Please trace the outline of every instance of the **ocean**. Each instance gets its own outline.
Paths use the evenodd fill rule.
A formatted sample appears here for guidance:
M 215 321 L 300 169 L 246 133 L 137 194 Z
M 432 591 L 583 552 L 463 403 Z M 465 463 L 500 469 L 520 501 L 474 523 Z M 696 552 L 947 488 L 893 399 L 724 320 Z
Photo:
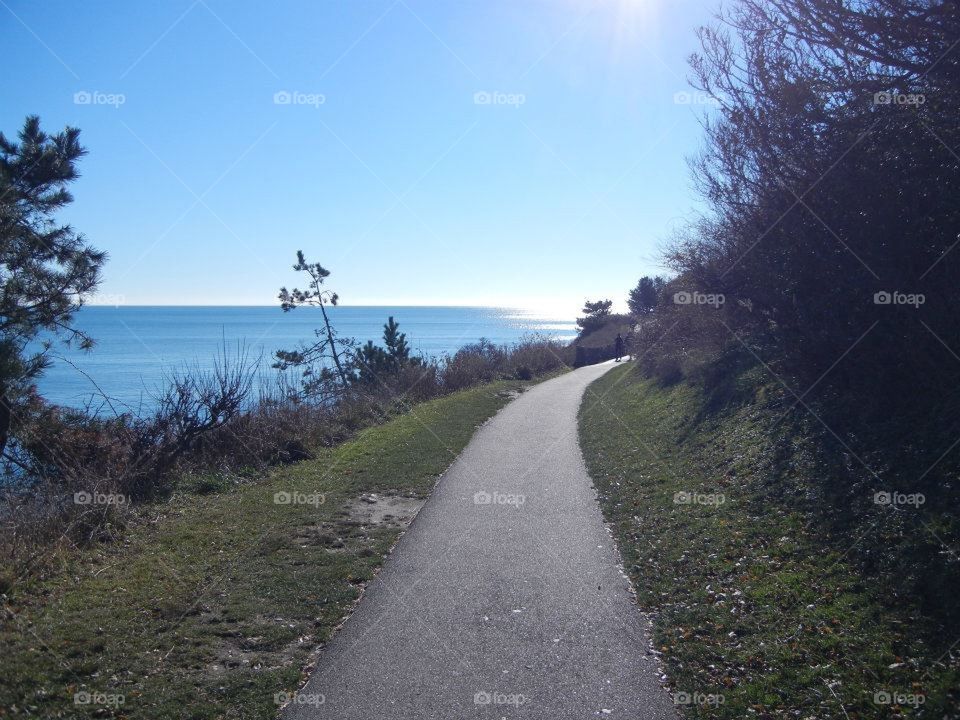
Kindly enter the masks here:
M 157 390 L 163 385 L 165 374 L 184 367 L 209 367 L 225 345 L 230 352 L 242 341 L 252 358 L 262 354 L 265 377 L 276 372 L 269 368 L 275 349 L 294 349 L 300 342 L 310 342 L 322 320 L 318 309 L 300 308 L 285 314 L 279 307 L 86 306 L 77 313 L 75 325 L 97 341 L 93 350 L 83 351 L 55 344 L 50 353 L 55 362 L 37 382 L 41 394 L 54 403 L 82 408 L 99 389 L 128 409 L 148 409 Z M 455 352 L 460 346 L 485 338 L 497 344 L 512 344 L 531 334 L 544 334 L 564 341 L 575 337 L 575 322 L 569 318 L 559 318 L 517 309 L 488 307 L 435 307 L 339 306 L 327 309 L 340 337 L 379 342 L 388 316 L 394 316 L 415 354 L 437 357 Z

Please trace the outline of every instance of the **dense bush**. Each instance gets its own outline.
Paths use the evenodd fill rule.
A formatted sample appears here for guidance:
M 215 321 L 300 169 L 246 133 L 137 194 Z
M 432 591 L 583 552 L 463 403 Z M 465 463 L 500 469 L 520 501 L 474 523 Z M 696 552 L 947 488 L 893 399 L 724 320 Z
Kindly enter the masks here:
M 876 415 L 902 410 L 905 399 L 924 402 L 956 384 L 960 370 L 954 354 L 960 343 L 960 315 L 953 286 L 960 267 L 960 256 L 952 251 L 960 234 L 960 158 L 953 150 L 960 141 L 954 110 L 960 97 L 960 16 L 954 6 L 911 1 L 742 0 L 727 11 L 720 26 L 701 30 L 703 50 L 692 62 L 699 87 L 718 104 L 719 111 L 707 120 L 707 147 L 693 168 L 711 213 L 678 238 L 668 256 L 683 290 L 722 297 L 712 322 L 731 345 L 745 339 L 760 358 L 802 390 L 822 380 L 817 390 L 839 389 Z M 711 308 L 695 302 L 677 308 L 684 315 Z
M 452 390 L 462 389 L 478 382 L 488 382 L 499 375 L 505 366 L 506 352 L 501 348 L 482 338 L 479 342 L 463 347 L 452 356 L 446 359 L 442 374 L 444 386 Z
M 528 379 L 557 370 L 570 363 L 570 349 L 557 341 L 542 337 L 531 337 L 515 346 L 497 346 L 485 339 L 463 347 L 451 357 L 445 358 L 440 367 L 440 377 L 443 387 L 451 391 L 500 378 Z
M 951 150 L 960 144 L 955 108 L 960 97 L 960 16 L 954 6 L 904 0 L 741 0 L 724 11 L 717 26 L 701 29 L 702 51 L 692 59 L 697 86 L 718 105 L 706 119 L 707 142 L 693 173 L 710 211 L 676 238 L 665 257 L 677 274 L 661 291 L 661 303 L 643 320 L 645 363 L 690 375 L 731 350 L 749 354 L 806 403 L 823 403 L 839 434 L 898 415 L 923 415 L 932 406 L 947 414 L 940 421 L 960 430 L 960 361 L 960 316 L 953 284 L 960 271 L 960 254 L 953 252 L 960 236 L 960 156 Z
M 960 272 L 960 154 L 960 125 L 955 121 L 960 92 L 960 16 L 955 3 L 932 3 L 915 0 L 739 0 L 725 8 L 715 26 L 700 30 L 702 50 L 692 61 L 696 85 L 717 107 L 705 119 L 707 143 L 692 169 L 709 211 L 675 238 L 665 258 L 677 275 L 663 287 L 659 305 L 638 320 L 640 366 L 667 384 L 683 376 L 703 384 L 716 401 L 735 399 L 744 367 L 753 366 L 754 385 L 767 381 L 790 431 L 817 439 L 822 452 L 823 514 L 832 517 L 836 531 L 859 538 L 849 554 L 931 608 L 947 613 L 943 599 L 960 591 L 955 550 L 960 533 L 957 436 L 960 429 L 960 314 L 954 284 Z M 911 513 L 887 512 L 887 523 L 877 521 L 874 492 L 924 493 L 929 502 Z

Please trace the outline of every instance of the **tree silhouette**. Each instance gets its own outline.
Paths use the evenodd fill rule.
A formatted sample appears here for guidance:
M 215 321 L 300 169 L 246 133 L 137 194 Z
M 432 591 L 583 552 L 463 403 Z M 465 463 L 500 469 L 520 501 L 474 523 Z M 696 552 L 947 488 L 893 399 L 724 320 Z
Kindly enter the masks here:
M 283 370 L 293 367 L 305 367 L 303 372 L 305 389 L 308 393 L 320 390 L 332 380 L 338 379 L 342 389 L 349 384 L 350 379 L 341 356 L 341 348 L 350 348 L 352 341 L 339 339 L 331 323 L 326 306 L 337 306 L 338 294 L 322 287 L 330 272 L 319 263 L 307 263 L 303 251 L 297 250 L 297 262 L 292 269 L 308 274 L 309 282 L 306 290 L 281 288 L 278 295 L 283 311 L 288 312 L 303 306 L 311 306 L 320 308 L 323 320 L 323 327 L 314 331 L 318 341 L 295 350 L 276 350 L 274 367 Z M 336 370 L 336 377 L 324 363 L 329 358 Z M 322 367 L 316 369 L 318 362 Z
M 0 453 L 6 449 L 15 405 L 22 394 L 51 362 L 47 354 L 52 345 L 48 339 L 37 352 L 29 350 L 30 343 L 42 332 L 87 349 L 94 343 L 91 338 L 72 324 L 74 314 L 100 282 L 100 271 L 107 254 L 93 248 L 69 225 L 59 225 L 53 215 L 74 200 L 66 187 L 78 177 L 76 163 L 86 152 L 79 142 L 79 129 L 69 127 L 52 137 L 41 131 L 39 117 L 28 116 L 15 142 L 0 134 Z
M 654 277 L 644 276 L 640 280 L 635 288 L 630 291 L 628 298 L 628 306 L 631 312 L 637 316 L 647 315 L 654 310 L 659 303 L 660 296 L 665 285 L 665 280 L 659 276 Z
M 588 334 L 602 325 L 606 317 L 610 315 L 611 308 L 613 303 L 611 299 L 595 301 L 586 301 L 582 310 L 584 317 L 578 318 L 576 322 L 580 330 L 582 335 Z

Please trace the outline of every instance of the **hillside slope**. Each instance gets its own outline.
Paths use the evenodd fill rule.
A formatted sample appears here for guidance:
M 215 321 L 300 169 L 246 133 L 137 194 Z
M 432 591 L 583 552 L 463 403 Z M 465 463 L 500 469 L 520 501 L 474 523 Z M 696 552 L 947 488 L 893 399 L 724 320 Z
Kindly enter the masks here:
M 877 526 L 893 528 L 901 535 L 926 532 L 910 515 L 918 506 L 868 503 L 854 524 L 844 528 L 831 513 L 816 434 L 777 421 L 782 412 L 772 389 L 750 372 L 739 378 L 739 399 L 711 408 L 701 390 L 683 383 L 666 388 L 642 377 L 629 365 L 612 371 L 589 387 L 580 411 L 581 445 L 608 521 L 612 525 L 642 609 L 655 616 L 654 653 L 662 655 L 678 702 L 694 718 L 805 718 L 958 717 L 957 630 L 928 615 L 901 586 L 901 577 L 866 572 L 858 558 L 885 551 L 877 537 L 860 530 Z

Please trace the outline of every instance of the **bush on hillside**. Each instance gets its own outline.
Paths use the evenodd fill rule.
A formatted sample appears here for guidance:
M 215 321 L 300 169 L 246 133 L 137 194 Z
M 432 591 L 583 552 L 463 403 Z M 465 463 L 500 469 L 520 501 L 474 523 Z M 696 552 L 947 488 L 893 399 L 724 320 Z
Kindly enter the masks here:
M 466 346 L 450 357 L 438 360 L 421 359 L 383 368 L 383 375 L 341 389 L 332 403 L 328 395 L 312 398 L 282 383 L 255 396 L 252 390 L 259 366 L 240 350 L 234 355 L 222 354 L 212 370 L 187 369 L 171 375 L 166 388 L 158 395 L 155 411 L 142 417 L 128 413 L 109 416 L 53 406 L 34 394 L 27 413 L 21 416 L 17 444 L 11 450 L 17 464 L 8 465 L 4 486 L 0 486 L 0 553 L 24 572 L 51 543 L 82 544 L 110 538 L 120 529 L 131 506 L 165 497 L 184 479 L 195 490 L 206 491 L 219 487 L 212 475 L 226 482 L 249 482 L 273 465 L 308 458 L 316 448 L 334 445 L 421 402 L 471 386 L 503 378 L 530 379 L 564 368 L 568 349 L 552 339 L 533 336 L 513 346 L 497 346 L 485 340 Z M 83 498 L 112 499 L 108 502 L 84 502 Z
M 950 149 L 960 146 L 956 109 L 960 96 L 960 16 L 951 5 L 903 0 L 738 0 L 724 10 L 717 25 L 700 30 L 702 51 L 691 60 L 697 86 L 717 107 L 705 119 L 707 142 L 692 171 L 709 209 L 702 218 L 676 236 L 665 257 L 676 276 L 668 282 L 654 311 L 639 323 L 637 352 L 642 368 L 667 384 L 683 376 L 703 384 L 715 403 L 742 400 L 743 367 L 752 366 L 750 397 L 759 392 L 782 408 L 783 422 L 797 434 L 815 432 L 823 452 L 822 512 L 836 519 L 836 531 L 864 536 L 849 556 L 892 579 L 892 586 L 923 598 L 929 608 L 960 590 L 954 549 L 960 539 L 957 436 L 960 432 L 960 317 L 954 284 L 960 272 L 960 204 L 960 157 Z M 874 494 L 891 491 L 924 494 L 931 502 L 908 513 L 889 512 L 888 523 L 875 523 Z

